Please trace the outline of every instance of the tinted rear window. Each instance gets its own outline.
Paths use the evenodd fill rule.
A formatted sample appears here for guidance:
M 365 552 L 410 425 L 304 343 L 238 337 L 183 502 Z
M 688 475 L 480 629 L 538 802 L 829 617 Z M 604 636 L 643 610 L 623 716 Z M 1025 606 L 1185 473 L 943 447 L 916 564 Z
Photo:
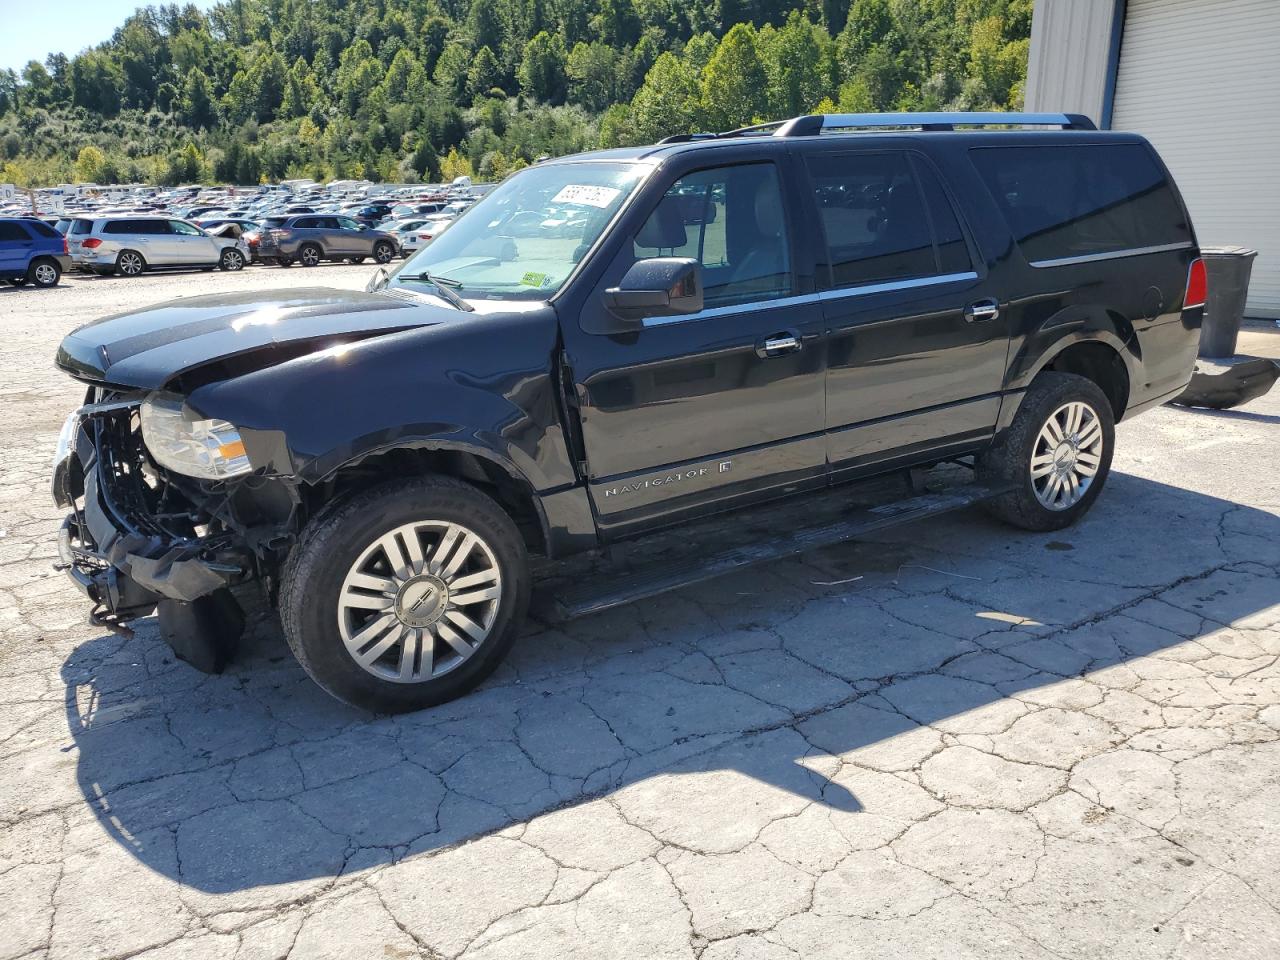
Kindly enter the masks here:
M 1058 145 L 1046 146 L 973 148 L 972 160 L 993 194 L 1027 259 L 1034 262 L 1191 241 L 1190 227 L 1172 188 L 1150 150 L 1142 144 Z
M 34 220 L 28 222 L 27 226 L 36 233 L 44 237 L 54 239 L 61 239 L 61 234 L 56 230 L 43 221 Z
M 0 221 L 0 242 L 17 243 L 29 242 L 30 238 L 26 232 L 19 224 L 12 222 Z
M 93 221 L 85 219 L 77 219 L 73 223 L 69 232 L 73 235 L 81 235 L 90 233 L 92 231 Z

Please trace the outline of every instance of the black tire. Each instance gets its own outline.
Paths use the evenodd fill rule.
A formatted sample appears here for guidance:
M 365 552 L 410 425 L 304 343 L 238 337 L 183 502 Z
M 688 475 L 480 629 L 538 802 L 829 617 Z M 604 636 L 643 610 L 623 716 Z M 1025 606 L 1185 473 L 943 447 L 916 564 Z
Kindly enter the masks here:
M 1114 413 L 1107 397 L 1092 380 L 1073 374 L 1045 372 L 1037 376 L 1027 391 L 1011 425 L 994 445 L 978 457 L 976 466 L 979 479 L 992 482 L 1017 484 L 1015 491 L 985 502 L 988 512 L 1011 525 L 1028 531 L 1045 532 L 1062 529 L 1075 523 L 1087 512 L 1100 494 L 1108 476 L 1114 447 Z M 1097 456 L 1096 473 L 1083 485 L 1083 494 L 1068 505 L 1055 508 L 1047 505 L 1038 494 L 1032 475 L 1032 457 L 1051 416 L 1072 403 L 1084 404 L 1095 416 L 1102 435 L 1102 446 Z M 1071 459 L 1069 450 L 1064 456 Z
M 384 265 L 391 262 L 395 257 L 396 253 L 396 249 L 394 245 L 387 241 L 381 241 L 375 244 L 373 251 L 373 255 L 376 262 Z
M 361 256 L 351 257 L 347 258 L 350 263 L 354 265 L 358 265 L 364 262 L 367 257 Z
M 299 262 L 305 267 L 313 267 L 319 265 L 323 257 L 323 250 L 319 245 L 307 243 L 299 248 L 298 257 Z
M 27 284 L 28 280 L 25 276 L 22 277 L 10 278 L 8 282 L 15 287 L 21 287 Z
M 498 666 L 516 639 L 529 603 L 530 579 L 525 545 L 513 521 L 497 503 L 474 487 L 449 477 L 429 477 L 385 483 L 324 509 L 308 524 L 282 571 L 279 610 L 286 640 L 303 668 L 323 689 L 342 701 L 370 711 L 394 713 L 416 710 L 453 700 L 475 687 Z M 469 657 L 441 676 L 405 683 L 380 678 L 359 665 L 344 644 L 339 627 L 339 598 L 346 576 L 366 550 L 381 537 L 397 528 L 430 519 L 458 524 L 475 533 L 491 553 L 503 584 L 489 632 Z
M 238 250 L 234 248 L 227 248 L 222 251 L 218 265 L 219 269 L 225 272 L 235 272 L 243 269 L 245 262 L 244 255 Z
M 140 276 L 147 268 L 145 259 L 140 253 L 130 250 L 124 250 L 118 255 L 115 265 L 115 274 L 132 277 Z

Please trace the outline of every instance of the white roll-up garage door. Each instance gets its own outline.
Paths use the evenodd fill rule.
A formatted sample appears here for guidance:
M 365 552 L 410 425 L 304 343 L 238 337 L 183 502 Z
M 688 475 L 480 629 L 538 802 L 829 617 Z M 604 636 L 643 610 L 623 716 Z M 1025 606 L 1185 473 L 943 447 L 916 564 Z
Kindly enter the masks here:
M 1139 132 L 1151 140 L 1171 170 L 1186 201 L 1201 245 L 1234 244 L 1257 248 L 1246 314 L 1280 318 L 1280 0 L 1128 0 L 1115 94 L 1112 128 Z

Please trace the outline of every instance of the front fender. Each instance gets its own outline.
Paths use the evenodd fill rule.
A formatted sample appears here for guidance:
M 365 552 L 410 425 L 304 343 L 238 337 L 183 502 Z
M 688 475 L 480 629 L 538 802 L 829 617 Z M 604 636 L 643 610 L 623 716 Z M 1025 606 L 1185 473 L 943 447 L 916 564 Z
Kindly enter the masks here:
M 314 484 L 347 464 L 386 450 L 409 446 L 458 449 L 489 459 L 525 481 L 537 493 L 574 483 L 574 471 L 563 438 L 551 369 L 557 341 L 555 315 L 548 307 L 510 315 L 460 314 L 456 321 L 337 346 L 195 389 L 187 403 L 203 415 L 224 419 L 240 427 L 252 463 L 266 472 Z

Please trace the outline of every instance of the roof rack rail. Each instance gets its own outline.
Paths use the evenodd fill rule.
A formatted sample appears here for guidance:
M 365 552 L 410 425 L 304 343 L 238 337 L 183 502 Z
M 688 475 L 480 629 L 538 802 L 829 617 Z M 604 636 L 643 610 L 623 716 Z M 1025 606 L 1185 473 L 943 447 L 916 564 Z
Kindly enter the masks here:
M 698 132 L 686 134 L 678 134 L 665 137 L 657 141 L 657 144 L 671 144 L 714 139 L 721 135 L 720 134 L 705 132 Z
M 717 137 L 731 137 L 768 135 L 780 137 L 813 136 L 825 131 L 867 129 L 906 129 L 926 131 L 950 131 L 956 127 L 1001 126 L 1054 126 L 1069 130 L 1096 130 L 1096 126 L 1086 115 L 1061 113 L 1022 113 L 989 111 L 985 112 L 922 112 L 806 115 L 780 121 L 772 121 L 721 133 Z

